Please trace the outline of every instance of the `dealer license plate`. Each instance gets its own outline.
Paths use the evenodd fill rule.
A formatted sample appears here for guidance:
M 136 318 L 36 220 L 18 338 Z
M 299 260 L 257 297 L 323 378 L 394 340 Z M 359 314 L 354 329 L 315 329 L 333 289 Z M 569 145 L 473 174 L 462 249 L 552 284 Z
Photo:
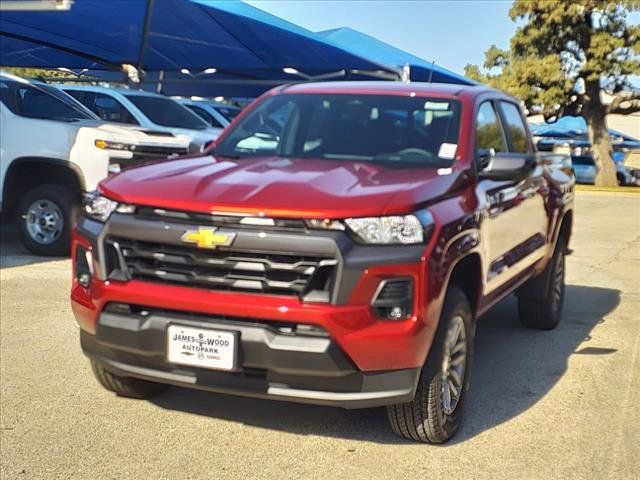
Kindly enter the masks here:
M 237 333 L 233 332 L 195 328 L 176 325 L 170 325 L 167 330 L 167 358 L 170 363 L 220 370 L 235 370 L 237 346 Z

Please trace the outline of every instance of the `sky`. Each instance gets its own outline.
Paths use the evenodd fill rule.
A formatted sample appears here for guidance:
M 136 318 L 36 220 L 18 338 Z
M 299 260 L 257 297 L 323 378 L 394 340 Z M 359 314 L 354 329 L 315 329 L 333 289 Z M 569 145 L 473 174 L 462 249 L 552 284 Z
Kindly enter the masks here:
M 393 1 L 372 0 L 366 1 L 338 0 L 244 0 L 249 4 L 310 30 L 319 31 L 347 26 L 360 31 L 422 58 L 459 73 L 463 73 L 465 65 L 469 63 L 481 65 L 484 61 L 484 52 L 493 44 L 506 49 L 517 25 L 508 18 L 508 12 L 512 3 L 510 0 L 452 0 L 444 1 L 434 0 L 412 1 L 397 0 Z

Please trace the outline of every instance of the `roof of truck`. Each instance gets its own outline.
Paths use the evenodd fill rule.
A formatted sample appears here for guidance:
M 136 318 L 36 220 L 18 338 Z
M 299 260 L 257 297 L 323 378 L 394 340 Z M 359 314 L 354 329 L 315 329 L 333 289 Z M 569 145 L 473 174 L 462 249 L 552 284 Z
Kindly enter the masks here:
M 440 96 L 458 96 L 464 93 L 474 95 L 489 91 L 496 92 L 495 90 L 483 85 L 468 85 L 436 83 L 412 82 L 408 83 L 391 81 L 341 81 L 337 82 L 297 83 L 284 86 L 280 92 L 295 93 L 356 93 L 408 95 L 414 94 L 421 96 L 435 95 Z

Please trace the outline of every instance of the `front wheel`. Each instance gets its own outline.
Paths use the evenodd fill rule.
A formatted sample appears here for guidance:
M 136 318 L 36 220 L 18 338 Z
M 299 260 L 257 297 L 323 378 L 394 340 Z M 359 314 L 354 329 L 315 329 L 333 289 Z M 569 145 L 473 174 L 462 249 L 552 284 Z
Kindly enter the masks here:
M 437 333 L 426 363 L 422 370 L 414 400 L 407 403 L 388 406 L 387 413 L 393 431 L 400 436 L 412 440 L 428 443 L 443 443 L 449 440 L 460 427 L 462 409 L 468 387 L 468 382 L 473 351 L 473 334 L 472 315 L 468 299 L 461 289 L 452 286 L 447 293 Z
M 71 239 L 71 230 L 79 209 L 77 200 L 71 191 L 65 185 L 45 184 L 36 187 L 26 192 L 19 201 L 16 219 L 21 240 L 27 249 L 36 255 L 55 256 L 64 256 L 69 254 Z

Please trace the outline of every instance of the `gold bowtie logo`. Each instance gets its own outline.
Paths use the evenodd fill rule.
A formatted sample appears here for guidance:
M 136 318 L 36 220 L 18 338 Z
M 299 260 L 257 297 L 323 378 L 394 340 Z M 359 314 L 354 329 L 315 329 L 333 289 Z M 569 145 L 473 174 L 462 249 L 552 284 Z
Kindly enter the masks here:
M 200 227 L 197 231 L 193 230 L 186 231 L 181 237 L 182 242 L 196 244 L 198 248 L 214 249 L 219 246 L 230 246 L 237 235 L 235 233 L 223 232 L 215 228 L 210 228 Z

